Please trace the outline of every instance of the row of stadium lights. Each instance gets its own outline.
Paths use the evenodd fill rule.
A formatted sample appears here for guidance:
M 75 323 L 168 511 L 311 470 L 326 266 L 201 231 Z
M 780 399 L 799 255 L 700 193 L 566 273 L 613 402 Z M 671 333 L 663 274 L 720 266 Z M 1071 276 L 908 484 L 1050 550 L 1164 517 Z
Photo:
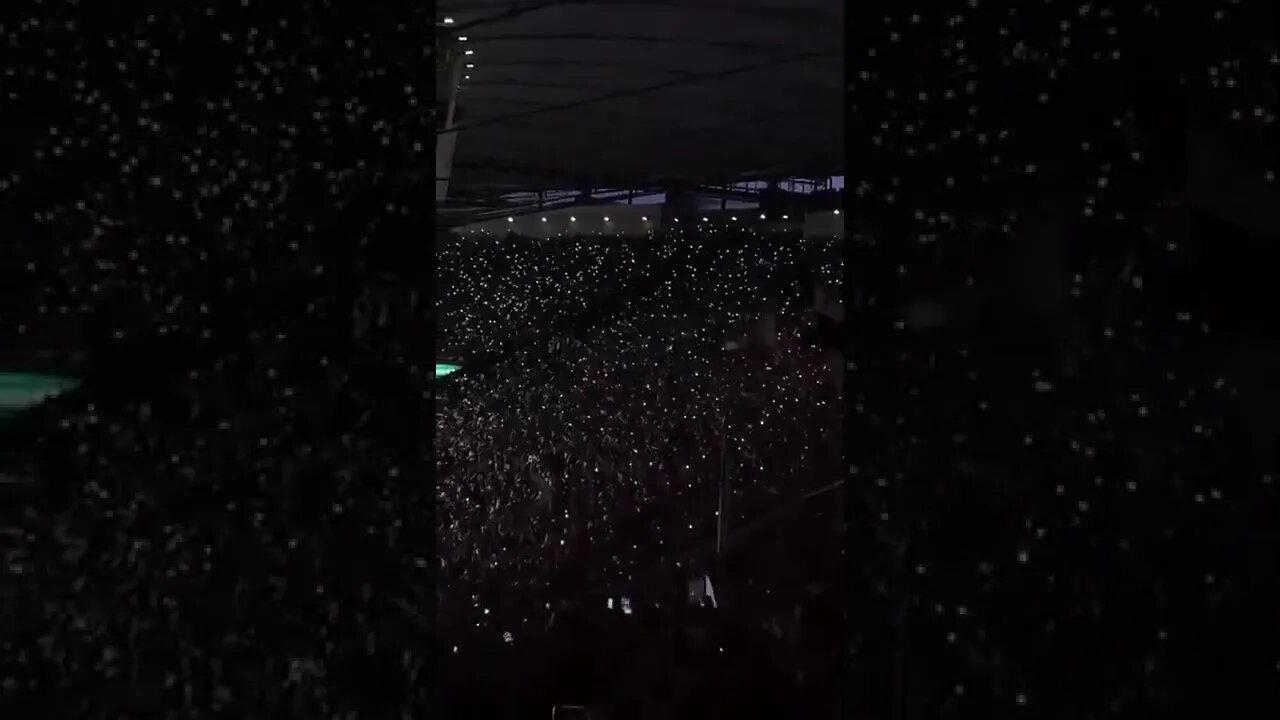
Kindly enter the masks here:
M 515 218 L 510 216 L 506 219 L 508 223 L 515 223 Z M 781 220 L 790 220 L 789 215 L 785 214 L 781 216 Z M 641 216 L 642 222 L 649 222 L 648 216 Z M 759 214 L 759 219 L 763 220 L 767 219 L 766 214 Z M 733 222 L 737 222 L 739 217 L 733 216 L 729 219 Z M 709 217 L 703 217 L 701 222 L 710 222 Z M 572 216 L 569 219 L 570 222 L 577 222 L 576 217 Z M 604 222 L 610 222 L 610 218 L 606 215 L 603 219 Z M 549 222 L 547 217 L 542 217 L 540 222 Z M 840 210 L 833 210 L 833 214 L 840 215 Z M 680 218 L 673 218 L 676 223 L 680 222 Z
M 453 25 L 455 22 L 452 17 L 446 17 L 442 20 L 444 25 Z M 474 55 L 474 50 L 468 49 L 464 51 L 464 56 L 470 56 Z M 459 42 L 467 42 L 469 37 L 462 35 L 457 38 Z M 470 70 L 475 68 L 474 63 L 466 63 L 465 69 Z M 469 80 L 471 76 L 468 74 L 464 74 L 464 80 Z

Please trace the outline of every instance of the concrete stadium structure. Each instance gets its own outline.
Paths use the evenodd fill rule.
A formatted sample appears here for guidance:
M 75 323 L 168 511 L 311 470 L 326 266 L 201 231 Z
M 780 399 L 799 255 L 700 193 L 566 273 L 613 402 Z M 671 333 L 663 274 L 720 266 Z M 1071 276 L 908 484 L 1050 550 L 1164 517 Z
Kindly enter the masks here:
M 607 188 L 666 193 L 667 204 L 682 212 L 688 208 L 678 197 L 725 189 L 746 179 L 827 178 L 841 173 L 843 156 L 843 3 L 833 0 L 617 0 L 530 2 L 447 0 L 437 7 L 437 132 L 436 201 L 444 211 L 482 208 L 501 212 L 514 192 L 556 190 L 581 192 L 584 205 L 596 204 L 595 190 Z

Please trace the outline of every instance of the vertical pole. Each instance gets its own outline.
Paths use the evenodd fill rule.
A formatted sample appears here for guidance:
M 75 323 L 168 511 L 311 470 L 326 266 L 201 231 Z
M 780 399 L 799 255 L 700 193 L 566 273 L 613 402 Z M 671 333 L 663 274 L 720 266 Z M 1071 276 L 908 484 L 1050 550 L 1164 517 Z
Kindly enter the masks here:
M 455 48 L 450 47 L 444 52 L 448 92 L 448 100 L 445 115 L 440 121 L 440 126 L 436 129 L 445 131 L 436 134 L 436 164 L 435 168 L 436 186 L 436 201 L 442 201 L 447 199 L 454 156 L 458 137 L 457 132 L 450 129 L 454 128 L 458 97 L 458 87 L 461 81 L 463 63 Z
M 720 476 L 718 486 L 717 523 L 716 554 L 722 558 L 729 525 L 727 515 L 729 508 L 729 488 L 730 484 L 727 463 L 727 418 L 722 424 Z

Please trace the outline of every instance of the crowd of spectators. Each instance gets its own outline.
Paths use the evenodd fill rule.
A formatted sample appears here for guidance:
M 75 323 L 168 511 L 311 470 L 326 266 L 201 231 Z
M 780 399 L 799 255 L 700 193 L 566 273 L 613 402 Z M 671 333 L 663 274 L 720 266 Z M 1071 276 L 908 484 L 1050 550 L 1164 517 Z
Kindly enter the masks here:
M 8 717 L 251 717 L 430 716 L 431 505 L 430 424 L 430 243 L 406 244 L 406 237 L 429 237 L 427 160 L 430 129 L 425 68 L 403 60 L 431 46 L 434 24 L 429 7 L 407 8 L 398 22 L 372 12 L 352 17 L 315 3 L 281 13 L 262 3 L 106 7 L 69 1 L 7 4 L 0 13 L 0 31 L 8 56 L 0 87 L 5 106 L 5 165 L 0 170 L 1 345 L 21 369 L 70 375 L 82 381 L 77 390 L 3 425 L 3 618 L 0 622 L 0 713 Z
M 894 708 L 896 717 L 1162 717 L 1229 713 L 1247 707 L 1276 707 L 1276 589 L 1275 476 L 1280 436 L 1275 418 L 1276 316 L 1269 297 L 1277 245 L 1275 7 L 1233 2 L 1174 5 L 1046 4 L 1035 9 L 974 2 L 945 15 L 904 8 L 857 27 L 851 142 L 858 160 L 851 217 L 870 240 L 849 262 L 864 301 L 853 309 L 846 421 L 855 466 L 851 539 L 874 563 L 855 566 L 849 597 L 864 598 L 883 624 L 860 623 L 851 679 L 868 706 Z
M 437 331 L 451 354 L 480 359 L 442 382 L 436 433 L 440 616 L 449 628 L 467 628 L 465 642 L 495 645 L 532 643 L 578 606 L 626 596 L 637 604 L 671 602 L 664 566 L 691 579 L 694 559 L 716 545 L 721 484 L 729 481 L 724 519 L 731 528 L 759 520 L 809 491 L 839 482 L 839 361 L 816 338 L 815 288 L 840 286 L 840 242 L 708 226 L 643 238 L 587 236 L 541 240 L 513 236 L 498 240 L 459 234 L 441 242 Z M 793 556 L 767 567 L 743 568 L 743 581 L 787 567 L 804 559 Z M 830 547 L 839 547 L 839 523 L 825 525 Z M 772 608 L 757 604 L 753 623 L 763 623 Z
M 453 664 L 506 670 L 494 683 L 598 680 L 580 655 L 537 675 L 518 661 L 574 617 L 573 602 L 681 582 L 714 531 L 715 483 L 732 476 L 734 527 L 830 472 L 821 431 L 835 415 L 821 354 L 795 340 L 805 283 L 777 282 L 805 246 L 796 238 L 749 239 L 720 228 L 633 244 L 598 238 L 479 244 L 449 238 L 441 249 L 441 337 L 432 338 L 429 255 L 430 225 L 418 210 L 429 192 L 431 6 L 362 14 L 328 3 L 119 5 L 49 0 L 3 7 L 5 164 L 0 170 L 0 337 L 6 358 L 83 379 L 79 389 L 2 425 L 0 715 L 20 717 L 436 717 L 432 689 Z M 867 240 L 853 249 L 848 399 L 848 566 L 803 509 L 745 540 L 718 570 L 723 618 L 750 618 L 794 659 L 833 617 L 832 591 L 846 598 L 854 713 L 904 718 L 1209 716 L 1277 707 L 1277 607 L 1275 316 L 1269 298 L 1275 243 L 1275 23 L 1271 6 L 1226 0 L 1192 4 L 965 4 L 951 12 L 850 15 L 850 221 Z M 742 685 L 742 668 L 720 644 L 750 626 L 699 619 L 618 673 L 689 657 L 629 697 L 725 696 L 688 679 Z M 471 365 L 444 385 L 431 376 L 432 340 Z M 423 411 L 439 390 L 436 449 Z M 844 588 L 811 580 L 847 566 Z
M 406 350 L 427 325 L 429 308 L 411 282 L 383 278 L 358 289 L 332 277 L 335 267 L 317 245 L 293 242 L 219 246 L 216 253 L 192 249 L 185 237 L 158 238 L 111 232 L 94 254 L 66 256 L 55 248 L 27 245 L 19 267 L 31 291 L 29 305 L 15 309 L 14 345 L 74 337 L 75 345 L 39 361 L 83 378 L 81 387 L 6 424 L 3 437 L 12 466 L 4 511 L 7 577 L 17 583 L 4 633 L 5 694 L 55 717 L 208 708 L 249 716 L 284 706 L 373 710 L 426 705 L 431 571 L 429 428 L 430 357 Z
M 5 425 L 5 558 L 12 591 L 6 598 L 5 698 L 46 708 L 50 716 L 204 708 L 250 715 L 283 706 L 300 715 L 427 707 L 434 678 L 428 671 L 433 651 L 492 659 L 488 652 L 556 635 L 553 616 L 605 587 L 636 595 L 662 562 L 684 562 L 714 539 L 717 479 L 726 471 L 735 481 L 731 512 L 744 520 L 835 476 L 838 409 L 828 360 L 800 334 L 815 278 L 838 283 L 837 245 L 702 232 L 632 243 L 615 238 L 571 239 L 557 244 L 513 238 L 500 250 L 509 263 L 555 263 L 524 268 L 544 286 L 505 287 L 496 244 L 450 239 L 441 244 L 441 336 L 460 354 L 480 361 L 437 384 L 437 483 L 433 489 L 427 416 L 434 383 L 421 337 L 430 322 L 418 277 L 383 273 L 368 263 L 341 273 L 327 247 L 300 242 L 191 247 L 197 240 L 104 229 L 94 254 L 65 255 L 58 246 L 27 245 L 8 258 L 27 280 L 29 304 L 11 307 L 11 346 L 41 347 L 40 361 L 81 377 L 81 387 Z M 761 317 L 777 317 L 776 343 L 758 331 Z M 583 273 L 598 273 L 601 282 L 574 284 Z
M 79 387 L 3 426 L 3 619 L 0 623 L 0 714 L 76 717 L 160 716 L 431 717 L 437 666 L 436 604 L 473 579 L 488 583 L 482 598 L 507 586 L 477 567 L 478 548 L 495 548 L 514 588 L 536 590 L 540 575 L 497 526 L 525 507 L 495 508 L 494 523 L 478 522 L 478 507 L 514 503 L 527 485 L 497 481 L 503 471 L 454 459 L 447 476 L 456 491 L 438 497 L 432 483 L 433 311 L 427 143 L 432 127 L 424 53 L 435 35 L 429 6 L 352 17 L 320 3 L 283 13 L 259 2 L 108 10 L 78 2 L 6 6 L 0 27 L 9 58 L 1 82 L 9 163 L 1 170 L 0 332 L 6 368 L 73 376 Z M 676 302 L 633 308 L 634 328 L 599 304 L 623 297 L 624 259 L 553 253 L 524 288 L 473 268 L 502 257 L 505 249 L 470 247 L 471 260 L 450 261 L 447 242 L 439 265 L 466 271 L 439 281 L 468 303 L 451 311 L 458 352 L 488 369 L 460 375 L 442 412 L 462 412 L 456 436 L 471 437 L 479 459 L 527 465 L 532 438 L 511 438 L 521 456 L 474 430 L 485 422 L 484 375 L 532 365 L 527 388 L 567 392 L 592 343 L 629 356 L 618 369 L 630 380 L 644 377 L 635 345 Z M 592 462 L 579 491 L 554 497 L 556 542 L 605 537 L 603 514 L 586 531 L 587 502 L 618 501 L 610 520 L 626 515 L 626 491 L 602 492 L 606 458 L 616 479 L 619 454 L 600 448 L 601 476 L 586 444 L 559 447 Z M 572 326 L 530 311 L 574 296 L 604 321 Z M 715 498 L 700 498 L 701 526 L 677 526 L 685 510 L 670 506 L 662 531 L 704 539 Z M 592 425 L 561 402 L 560 435 L 575 439 Z M 621 546 L 580 566 L 626 575 Z M 529 402 L 512 382 L 490 381 L 496 400 Z M 681 332 L 706 331 L 708 347 L 723 347 L 690 307 Z M 673 360 L 696 356 L 694 339 L 673 335 Z M 757 406 L 803 407 L 786 396 L 759 394 Z M 436 502 L 450 531 L 437 549 Z M 547 486 L 572 486 L 548 464 Z M 583 529 L 571 537 L 562 520 L 565 509 Z M 517 328 L 530 330 L 501 345 L 485 346 Z M 605 389 L 582 383 L 580 401 Z M 488 642 L 510 628 L 484 626 Z M 454 603 L 468 618 L 482 606 Z M 667 481 L 694 489 L 692 475 Z M 531 348 L 554 358 L 535 365 Z M 688 280 L 671 272 L 654 283 Z

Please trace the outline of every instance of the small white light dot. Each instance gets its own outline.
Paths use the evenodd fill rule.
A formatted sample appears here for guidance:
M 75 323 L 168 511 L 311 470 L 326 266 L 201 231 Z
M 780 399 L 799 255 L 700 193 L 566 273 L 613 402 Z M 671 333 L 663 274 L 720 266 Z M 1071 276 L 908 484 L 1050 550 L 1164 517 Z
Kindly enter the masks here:
M 446 17 L 442 20 L 444 24 L 449 25 L 454 24 L 454 19 L 451 17 Z
M 474 54 L 474 51 L 472 50 L 466 50 L 463 54 L 469 56 Z
M 546 222 L 549 220 L 545 217 L 542 217 L 541 220 L 542 222 Z
M 514 222 L 514 218 L 512 217 L 508 217 L 507 220 L 508 223 L 512 223 Z

